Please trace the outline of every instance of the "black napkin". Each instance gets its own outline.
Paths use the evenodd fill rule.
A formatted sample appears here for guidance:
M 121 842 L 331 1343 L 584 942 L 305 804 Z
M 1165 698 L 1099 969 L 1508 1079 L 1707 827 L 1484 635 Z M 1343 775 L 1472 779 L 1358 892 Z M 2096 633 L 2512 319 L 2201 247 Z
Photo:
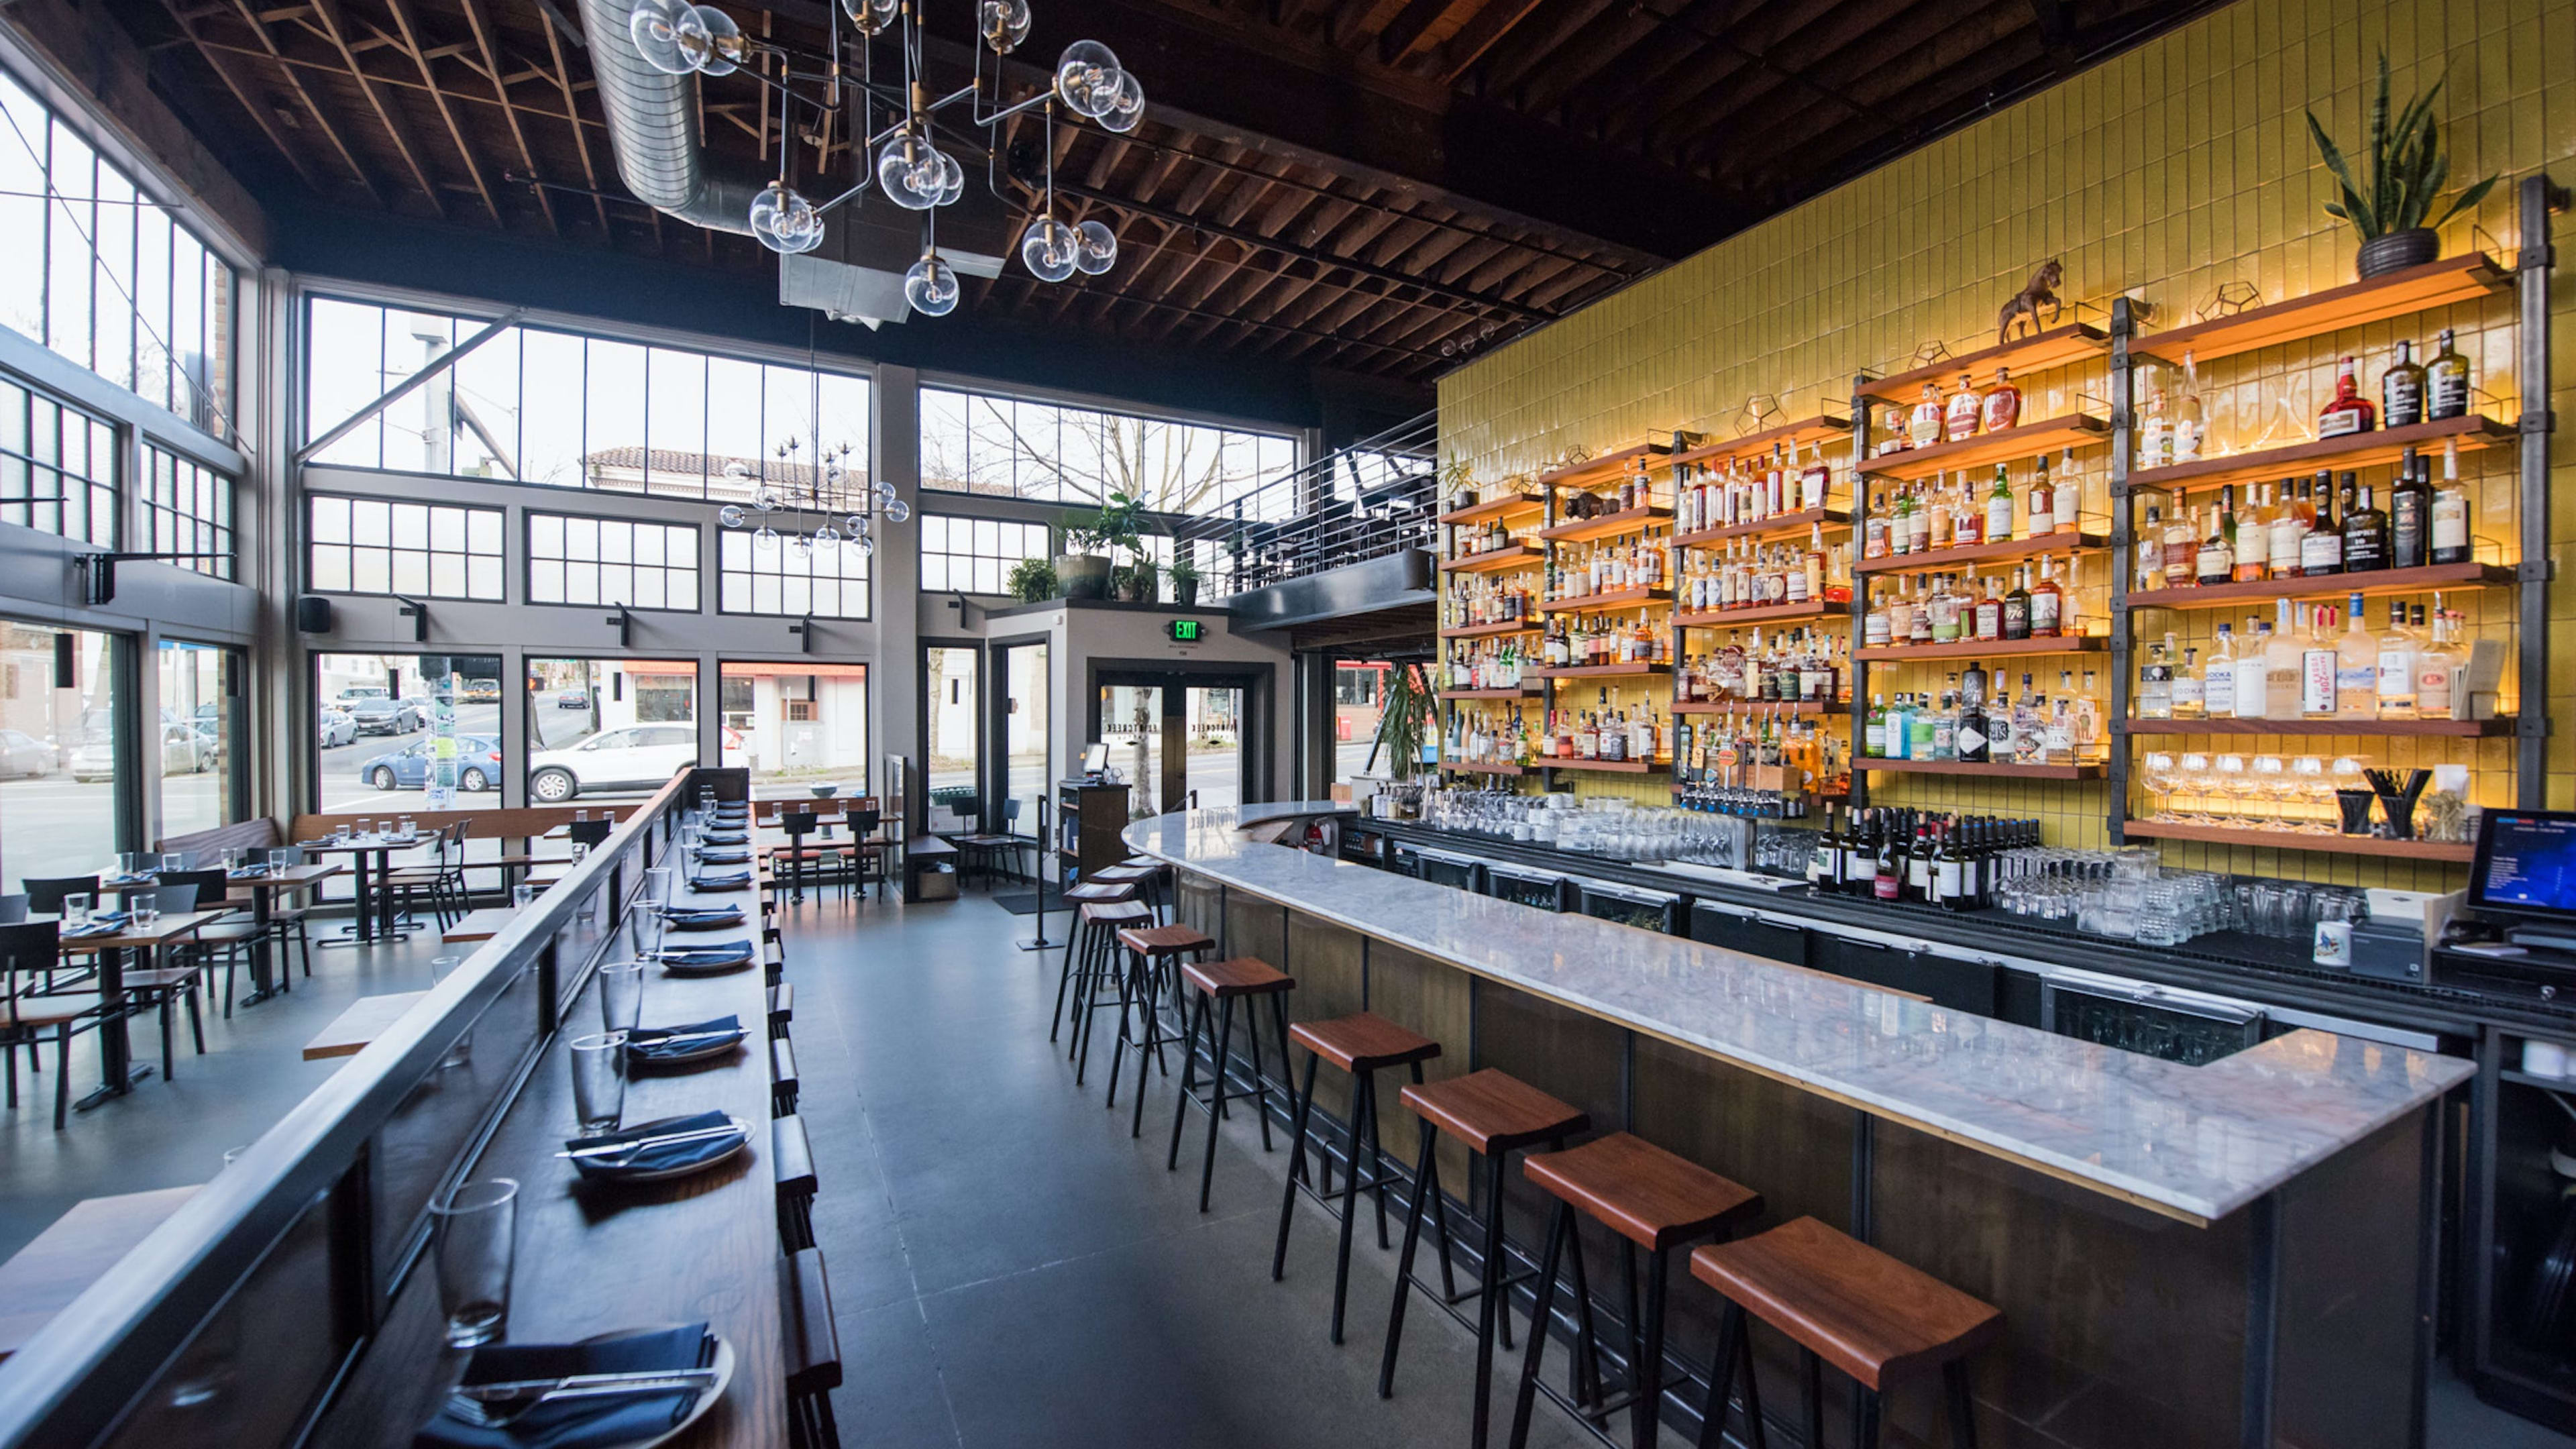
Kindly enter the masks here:
M 743 1032 L 738 1015 L 728 1016 L 677 1026 L 633 1029 L 627 1034 L 627 1050 L 630 1060 L 647 1063 L 666 1062 L 683 1059 L 708 1051 L 721 1043 L 704 1033 L 731 1032 L 739 1038 Z M 684 1041 L 669 1040 L 681 1036 L 690 1037 Z
M 58 936 L 65 939 L 77 939 L 116 934 L 124 928 L 130 919 L 130 913 L 122 911 L 108 912 L 93 911 L 81 926 L 58 928 Z
M 572 1400 L 541 1406 L 503 1429 L 470 1425 L 443 1412 L 415 1435 L 414 1449 L 598 1449 L 646 1440 L 677 1427 L 695 1403 L 699 1390 L 683 1388 L 664 1393 Z M 474 1351 L 461 1382 L 468 1385 L 561 1377 L 573 1374 L 643 1372 L 710 1367 L 716 1345 L 701 1322 L 576 1344 L 487 1346 Z
M 702 844 L 719 846 L 734 845 L 744 845 L 748 843 L 748 835 L 741 830 L 708 831 L 700 836 Z
M 612 1180 L 627 1176 L 683 1168 L 714 1160 L 735 1151 L 740 1139 L 736 1134 L 650 1148 L 622 1160 L 614 1157 L 571 1159 L 584 1177 Z M 719 1110 L 625 1126 L 613 1133 L 568 1140 L 566 1146 L 569 1151 L 632 1141 L 640 1138 L 729 1126 L 731 1119 Z
M 701 849 L 697 853 L 697 859 L 702 864 L 744 864 L 749 862 L 750 856 L 747 849 L 731 848 Z
M 718 945 L 666 947 L 659 953 L 659 960 L 667 967 L 684 972 L 691 970 L 746 963 L 752 958 L 752 946 L 746 940 Z
M 741 919 L 740 906 L 721 906 L 693 907 L 670 905 L 661 908 L 666 921 L 675 928 L 703 927 Z
M 751 884 L 753 874 L 748 870 L 719 874 L 700 874 L 690 879 L 690 888 L 699 891 L 722 891 L 743 889 Z
M 256 865 L 234 869 L 227 872 L 228 879 L 249 880 L 263 879 L 272 873 L 272 867 L 265 865 Z

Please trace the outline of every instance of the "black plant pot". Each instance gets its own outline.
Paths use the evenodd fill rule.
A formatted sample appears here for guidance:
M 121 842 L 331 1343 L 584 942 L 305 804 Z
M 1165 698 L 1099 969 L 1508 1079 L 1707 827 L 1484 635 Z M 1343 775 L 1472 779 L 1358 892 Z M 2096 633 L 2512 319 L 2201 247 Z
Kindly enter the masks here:
M 1183 607 L 1194 607 L 1197 601 L 1200 580 L 1196 578 L 1181 579 L 1176 577 L 1172 582 L 1177 604 Z
M 2384 235 L 2362 243 L 2358 251 L 2356 264 L 2358 276 L 2365 280 L 2385 274 L 2431 263 L 2439 259 L 2439 237 L 2431 228 L 2414 228 Z

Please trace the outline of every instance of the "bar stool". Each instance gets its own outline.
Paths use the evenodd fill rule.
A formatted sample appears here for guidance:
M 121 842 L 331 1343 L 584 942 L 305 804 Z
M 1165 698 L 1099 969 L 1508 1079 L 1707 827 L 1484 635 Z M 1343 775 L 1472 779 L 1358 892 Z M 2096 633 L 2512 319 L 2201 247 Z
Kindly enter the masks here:
M 1169 1076 L 1160 1050 L 1165 1039 L 1158 1007 L 1165 979 L 1186 956 L 1194 963 L 1217 944 L 1214 939 L 1187 925 L 1153 925 L 1149 908 L 1147 923 L 1119 928 L 1115 937 L 1123 957 L 1121 979 L 1122 1003 L 1106 1103 L 1113 1110 L 1125 1049 L 1134 1045 L 1140 1058 L 1137 1085 L 1132 1112 L 1131 1137 L 1140 1137 L 1148 1057 Z M 1176 979 L 1170 988 L 1176 998 L 1180 989 Z M 1131 1019 L 1141 1018 L 1141 1026 L 1131 1029 Z
M 1257 1023 L 1247 1007 L 1247 1034 L 1252 1046 L 1253 1087 L 1246 1091 L 1228 1092 L 1227 1077 L 1235 999 L 1265 995 L 1271 999 L 1283 1066 L 1287 1070 L 1289 1036 L 1284 1001 L 1295 980 L 1256 958 L 1184 963 L 1180 968 L 1182 984 L 1199 995 L 1183 1045 L 1184 1071 L 1177 1099 L 1166 1171 L 1175 1170 L 1187 1109 L 1194 1104 L 1209 1115 L 1198 1208 L 1203 1213 L 1208 1210 L 1218 1129 L 1227 1100 L 1250 1096 L 1256 1098 L 1264 1153 L 1271 1150 L 1266 1081 Z M 1194 1086 L 1198 1044 L 1206 1037 L 1210 1001 L 1221 1003 L 1217 1032 L 1212 1044 L 1211 1082 L 1206 1099 L 1201 1101 Z M 1298 1105 L 1292 1092 L 1290 1107 Z
M 1631 1409 L 1631 1440 L 1636 1449 L 1650 1449 L 1658 1440 L 1663 1388 L 1663 1334 L 1671 1249 L 1710 1234 L 1724 1235 L 1739 1221 L 1761 1213 L 1760 1194 L 1624 1131 L 1570 1149 L 1524 1158 L 1524 1173 L 1535 1185 L 1556 1198 L 1540 1269 L 1531 1335 L 1519 1385 L 1509 1443 L 1516 1449 L 1525 1444 L 1535 1394 L 1541 1391 L 1579 1417 L 1603 1422 L 1623 1407 Z M 1602 1398 L 1588 1302 L 1578 1302 L 1577 1389 L 1570 1400 L 1539 1380 L 1560 1252 L 1571 1253 L 1576 1284 L 1584 1282 L 1577 1210 L 1605 1226 L 1620 1239 L 1629 1351 L 1629 1389 L 1620 1396 Z M 1648 1252 L 1642 1312 L 1637 1288 L 1639 1248 Z M 1719 1363 L 1727 1364 L 1739 1345 L 1726 1344 Z
M 1318 1065 L 1326 1060 L 1354 1078 L 1350 1115 L 1344 1134 L 1347 1157 L 1329 1341 L 1342 1343 L 1350 1253 L 1359 1190 L 1374 1190 L 1380 1250 L 1386 1248 L 1386 1175 L 1380 1138 L 1376 1073 L 1383 1068 L 1409 1065 L 1414 1085 L 1424 1083 L 1423 1062 L 1440 1056 L 1441 1044 L 1368 1012 L 1349 1016 L 1294 1024 L 1287 1033 L 1288 1040 L 1310 1051 L 1302 1085 L 1296 1095 L 1291 1161 L 1282 1200 L 1272 1273 L 1274 1282 L 1282 1279 L 1296 1194 L 1304 1186 L 1322 1201 L 1330 1199 L 1330 1157 L 1319 1145 L 1320 1191 L 1306 1182 L 1305 1159 Z M 1444 1206 L 1440 1228 L 1445 1256 L 1448 1239 Z M 1361 1182 L 1363 1161 L 1368 1164 L 1368 1183 Z
M 1691 1255 L 1691 1273 L 1725 1298 L 1718 1363 L 1741 1359 L 1746 1374 L 1748 1412 L 1758 1420 L 1749 1347 L 1742 1348 L 1748 1313 L 1789 1336 L 1802 1348 L 1805 1444 L 1822 1443 L 1822 1360 L 1859 1382 L 1863 1391 L 1854 1440 L 1859 1449 L 1876 1449 L 1882 1396 L 1893 1383 L 1938 1367 L 1943 1375 L 1953 1449 L 1973 1449 L 1976 1434 L 1965 1357 L 2001 1333 L 2001 1311 L 1809 1216 L 1735 1242 L 1702 1246 Z M 1720 1445 L 1729 1406 L 1725 1373 L 1713 1373 L 1700 1444 Z
M 1078 912 L 1076 929 L 1087 938 L 1073 980 L 1074 997 L 1068 1009 L 1073 1013 L 1074 1041 L 1069 1053 L 1077 1060 L 1077 1086 L 1084 1084 L 1096 1013 L 1107 1008 L 1124 1012 L 1128 1004 L 1128 988 L 1119 961 L 1115 932 L 1123 928 L 1152 925 L 1151 913 L 1143 904 L 1131 900 L 1085 903 Z
M 1105 884 L 1130 884 L 1138 887 L 1148 905 L 1156 910 L 1158 917 L 1166 921 L 1172 920 L 1171 903 L 1164 889 L 1165 869 L 1160 862 L 1147 859 L 1131 858 L 1125 862 L 1093 872 L 1090 879 Z
M 1399 1100 L 1420 1119 L 1420 1147 L 1379 1380 L 1379 1397 L 1390 1397 L 1405 1314 L 1411 1291 L 1431 1291 L 1412 1278 L 1412 1266 L 1427 1202 L 1438 1215 L 1442 1245 L 1442 1308 L 1453 1313 L 1469 1296 L 1478 1299 L 1476 1380 L 1471 1445 L 1483 1449 L 1488 1437 L 1493 1346 L 1498 1330 L 1509 1349 L 1509 1325 L 1499 1303 L 1509 1287 L 1530 1275 L 1504 1272 L 1503 1188 L 1505 1164 L 1512 1152 L 1544 1143 L 1556 1147 L 1589 1128 L 1588 1115 L 1496 1069 L 1488 1068 L 1440 1083 L 1404 1086 Z M 1445 1131 L 1485 1160 L 1486 1216 L 1479 1285 L 1461 1294 L 1452 1281 L 1446 1214 L 1439 1183 L 1435 1148 L 1438 1134 Z M 1534 1324 L 1533 1332 L 1544 1332 L 1543 1320 Z
M 1069 986 L 1077 974 L 1077 961 L 1088 962 L 1096 951 L 1099 933 L 1086 931 L 1079 912 L 1086 905 L 1128 902 L 1136 899 L 1135 887 L 1127 885 L 1112 886 L 1086 882 L 1066 889 L 1062 896 L 1065 905 L 1077 913 L 1061 955 L 1059 985 L 1049 1039 L 1055 1041 L 1066 1018 L 1066 1000 Z

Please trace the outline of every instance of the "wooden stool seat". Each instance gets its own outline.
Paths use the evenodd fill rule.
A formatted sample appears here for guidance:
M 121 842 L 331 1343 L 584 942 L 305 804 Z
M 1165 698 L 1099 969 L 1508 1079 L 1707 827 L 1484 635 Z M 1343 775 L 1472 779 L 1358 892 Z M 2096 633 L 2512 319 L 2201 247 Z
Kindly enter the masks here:
M 1165 862 L 1158 858 L 1147 854 L 1136 854 L 1126 858 L 1119 863 L 1123 867 L 1140 868 L 1159 872 L 1167 868 Z
M 1708 1233 L 1736 1219 L 1760 1212 L 1761 1194 L 1625 1132 L 1611 1134 L 1568 1150 L 1525 1157 L 1523 1172 L 1536 1185 L 1643 1248 L 1659 1250 Z
M 1121 929 L 1117 934 L 1120 943 L 1130 950 L 1147 957 L 1179 954 L 1185 952 L 1212 949 L 1216 944 L 1215 940 L 1193 927 L 1178 924 Z
M 1088 882 L 1064 889 L 1060 897 L 1063 901 L 1074 904 L 1120 902 L 1134 899 L 1136 891 L 1132 884 L 1124 883 L 1112 884 Z
M 1289 1039 L 1343 1071 L 1355 1074 L 1438 1058 L 1441 1054 L 1440 1044 L 1374 1014 L 1363 1012 L 1338 1018 L 1292 1024 Z
M 1180 965 L 1181 974 L 1187 983 L 1209 997 L 1220 999 L 1288 991 L 1296 985 L 1293 978 L 1254 958 L 1245 957 L 1212 962 L 1185 962 Z
M 1764 1323 L 1771 1325 L 1875 1393 L 1892 1381 L 1963 1358 L 2001 1332 L 2002 1314 L 1997 1309 L 1809 1216 L 1741 1240 L 1704 1246 L 1692 1253 L 1692 1274 Z
M 1095 882 L 1133 884 L 1151 879 L 1159 873 L 1152 868 L 1121 865 L 1099 869 L 1091 873 L 1089 879 Z
M 1405 1106 L 1476 1153 L 1489 1156 L 1544 1141 L 1559 1139 L 1589 1130 L 1588 1115 L 1496 1069 L 1489 1068 L 1442 1082 L 1405 1085 L 1400 1096 Z
M 1079 916 L 1085 923 L 1123 928 L 1133 923 L 1151 921 L 1151 912 L 1141 904 L 1131 901 L 1112 902 L 1087 902 L 1080 905 Z

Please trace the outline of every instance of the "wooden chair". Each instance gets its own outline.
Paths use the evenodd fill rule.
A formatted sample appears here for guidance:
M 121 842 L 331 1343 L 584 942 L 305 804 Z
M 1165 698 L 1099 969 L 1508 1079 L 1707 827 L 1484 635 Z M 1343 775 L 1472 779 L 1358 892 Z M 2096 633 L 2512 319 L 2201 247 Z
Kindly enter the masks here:
M 249 919 L 229 917 L 206 925 L 187 941 L 171 948 L 175 959 L 189 964 L 204 977 L 210 996 L 212 992 L 211 972 L 217 955 L 221 956 L 223 969 L 222 1010 L 227 1020 L 231 1015 L 237 975 L 245 954 L 262 935 L 262 929 Z M 230 887 L 226 874 L 221 868 L 200 871 L 168 872 L 161 876 L 165 889 L 184 885 L 195 888 L 197 899 L 240 911 L 248 904 L 230 900 L 222 894 Z
M 58 1132 L 67 1125 L 69 1072 L 68 1051 L 72 1036 L 98 1026 L 108 1006 L 97 994 L 37 994 L 27 989 L 40 980 L 49 981 L 60 966 L 58 924 L 47 921 L 0 925 L 0 1054 L 6 1057 L 6 1102 L 13 1111 L 18 1101 L 17 1050 L 22 1046 L 29 1048 L 31 1072 L 39 1069 L 37 1057 L 45 1031 L 52 1030 L 57 1050 L 57 1084 L 54 1127 Z
M 425 901 L 441 929 L 466 913 L 463 870 L 465 836 L 472 821 L 460 820 L 438 829 L 433 860 L 427 863 L 399 868 L 387 873 L 383 887 L 392 894 L 395 908 L 402 915 L 412 915 L 416 905 Z

